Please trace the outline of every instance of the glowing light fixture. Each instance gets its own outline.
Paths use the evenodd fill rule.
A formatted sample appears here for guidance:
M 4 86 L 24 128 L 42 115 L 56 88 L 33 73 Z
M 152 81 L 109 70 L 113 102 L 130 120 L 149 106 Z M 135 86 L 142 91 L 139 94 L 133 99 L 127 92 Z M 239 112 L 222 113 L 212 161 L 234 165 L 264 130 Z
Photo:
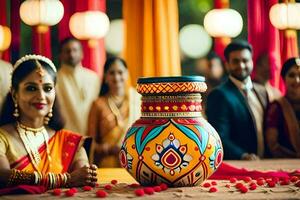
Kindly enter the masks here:
M 215 9 L 211 10 L 205 15 L 204 22 L 204 26 L 206 31 L 213 37 L 230 37 L 232 38 L 238 36 L 242 30 L 243 26 L 243 20 L 240 14 L 236 11 L 235 10 L 226 8 L 227 9 Z
M 192 58 L 199 58 L 206 55 L 208 53 L 212 46 L 212 39 L 201 25 L 193 24 L 192 24 L 184 26 L 180 31 L 179 34 L 179 40 L 180 48 L 185 55 Z
M 11 41 L 11 32 L 9 28 L 5 26 L 0 25 L 0 51 L 4 51 L 9 48 Z
M 269 13 L 269 17 L 272 24 L 272 25 L 278 29 L 283 30 L 288 29 L 299 30 L 300 28 L 300 3 L 295 3 L 290 2 L 292 3 L 279 3 L 272 6 Z
M 78 12 L 74 14 L 71 16 L 69 24 L 70 30 L 74 37 L 81 40 L 88 40 L 91 45 L 93 42 L 91 41 L 104 37 L 107 33 L 109 29 L 109 19 L 105 13 L 98 11 L 87 11 L 85 12 Z
M 26 0 L 21 4 L 20 9 L 20 16 L 23 22 L 28 25 L 33 26 L 38 26 L 40 31 L 43 32 L 43 30 L 47 30 L 48 26 L 52 26 L 56 24 L 62 19 L 64 12 L 64 8 L 62 3 L 58 0 Z
M 105 37 L 105 45 L 106 51 L 115 55 L 119 55 L 122 52 L 124 44 L 124 23 L 122 19 L 116 19 L 111 21 L 109 30 L 106 36 Z

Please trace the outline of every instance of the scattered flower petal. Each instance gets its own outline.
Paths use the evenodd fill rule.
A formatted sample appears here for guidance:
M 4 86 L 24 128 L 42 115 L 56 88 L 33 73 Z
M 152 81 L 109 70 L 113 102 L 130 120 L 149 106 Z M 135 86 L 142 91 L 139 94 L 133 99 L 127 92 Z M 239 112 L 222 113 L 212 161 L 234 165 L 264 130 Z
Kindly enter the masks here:
M 144 196 L 145 194 L 144 190 L 142 189 L 137 189 L 134 191 L 137 196 Z
M 98 190 L 96 193 L 96 196 L 100 198 L 104 198 L 108 195 L 107 192 L 106 192 L 102 190 Z

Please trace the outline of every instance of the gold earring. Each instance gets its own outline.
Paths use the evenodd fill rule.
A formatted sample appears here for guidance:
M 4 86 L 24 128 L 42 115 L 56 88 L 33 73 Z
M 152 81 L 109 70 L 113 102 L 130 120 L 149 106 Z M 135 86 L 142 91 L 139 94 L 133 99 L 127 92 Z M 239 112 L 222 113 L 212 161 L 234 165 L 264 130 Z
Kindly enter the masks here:
M 48 125 L 46 124 L 48 124 L 50 120 L 53 115 L 52 113 L 52 109 L 50 109 L 49 113 L 47 115 L 44 119 L 44 124 Z
M 14 103 L 14 107 L 15 107 L 13 115 L 15 118 L 18 118 L 19 116 L 18 104 L 16 103 Z

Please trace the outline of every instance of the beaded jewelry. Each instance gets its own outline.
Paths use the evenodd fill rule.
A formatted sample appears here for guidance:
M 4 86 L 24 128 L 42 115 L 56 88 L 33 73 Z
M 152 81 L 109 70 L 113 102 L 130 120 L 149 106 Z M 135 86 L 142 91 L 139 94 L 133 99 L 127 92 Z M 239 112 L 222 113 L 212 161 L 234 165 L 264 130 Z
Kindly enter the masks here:
M 22 57 L 18 60 L 17 61 L 13 67 L 13 71 L 15 71 L 18 67 L 20 65 L 24 62 L 30 60 L 38 60 L 42 61 L 46 63 L 51 67 L 54 72 L 57 72 L 56 68 L 52 61 L 46 57 L 40 55 L 30 54 L 28 55 L 26 55 Z
M 25 171 L 18 170 L 16 169 L 12 169 L 7 184 L 7 186 L 11 186 L 23 184 L 27 184 L 42 185 L 46 187 L 47 189 L 51 189 L 63 187 L 69 187 L 69 182 L 71 177 L 69 173 L 61 173 L 57 174 L 50 172 L 44 175 L 38 171 L 34 171 L 33 173 Z
M 18 122 L 17 123 L 17 131 L 20 137 L 29 156 L 30 160 L 36 171 L 40 171 L 39 170 L 38 166 L 41 160 L 41 159 L 40 155 L 38 151 L 38 147 L 36 143 L 40 144 L 42 142 L 41 141 L 45 143 L 46 147 L 47 157 L 49 162 L 49 166 L 51 170 L 51 160 L 50 151 L 48 145 L 49 137 L 46 128 L 43 126 L 39 128 L 31 128 L 24 125 Z
M 10 186 L 22 184 L 32 184 L 35 179 L 34 174 L 29 172 L 17 170 L 16 169 L 12 169 L 11 172 L 11 174 L 8 180 L 7 185 L 8 186 Z
M 18 118 L 19 116 L 18 104 L 16 103 L 14 103 L 14 107 L 15 107 L 13 115 L 15 118 Z

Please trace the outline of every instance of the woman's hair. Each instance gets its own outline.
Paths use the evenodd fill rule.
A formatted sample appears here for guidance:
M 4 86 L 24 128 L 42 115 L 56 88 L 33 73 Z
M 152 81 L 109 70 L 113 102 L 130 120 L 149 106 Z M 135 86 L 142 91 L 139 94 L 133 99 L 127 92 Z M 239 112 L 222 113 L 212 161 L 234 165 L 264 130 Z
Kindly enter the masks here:
M 105 82 L 105 78 L 106 74 L 114 62 L 119 61 L 123 64 L 126 69 L 127 69 L 127 65 L 124 59 L 123 59 L 119 57 L 112 57 L 107 59 L 104 65 L 104 74 L 102 82 L 102 86 L 101 87 L 99 96 L 103 96 L 107 94 L 109 90 L 108 84 L 106 83 Z
M 11 87 L 16 91 L 18 91 L 20 82 L 21 82 L 30 74 L 34 71 L 37 70 L 38 65 L 40 64 L 44 70 L 45 69 L 48 72 L 54 82 L 55 85 L 56 83 L 56 73 L 53 68 L 53 67 L 49 65 L 50 64 L 42 60 L 36 59 L 30 59 L 25 61 L 24 61 L 16 67 L 15 68 L 12 74 L 11 81 Z M 18 120 L 13 116 L 14 108 L 15 110 L 14 103 L 11 92 L 9 92 L 6 97 L 5 101 L 4 102 L 2 111 L 0 115 L 0 126 L 11 123 L 14 123 Z M 49 127 L 55 130 L 59 130 L 63 128 L 64 126 L 64 121 L 60 112 L 58 103 L 56 99 L 55 100 L 53 105 L 52 112 L 53 116 L 51 118 L 48 124 Z
M 297 66 L 300 67 L 300 58 L 292 57 L 294 58 L 288 58 L 290 59 L 286 60 L 282 67 L 281 72 L 281 76 L 284 80 L 287 73 L 293 66 Z

